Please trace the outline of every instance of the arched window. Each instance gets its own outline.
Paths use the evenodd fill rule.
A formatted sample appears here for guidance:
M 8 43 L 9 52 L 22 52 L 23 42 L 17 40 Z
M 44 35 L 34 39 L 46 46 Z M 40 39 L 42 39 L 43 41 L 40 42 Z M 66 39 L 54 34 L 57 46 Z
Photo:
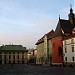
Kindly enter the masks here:
M 61 56 L 62 56 L 62 55 L 63 51 L 62 53 L 62 48 L 60 47 L 58 47 L 58 55 Z
M 53 47 L 55 47 L 55 43 L 53 43 Z

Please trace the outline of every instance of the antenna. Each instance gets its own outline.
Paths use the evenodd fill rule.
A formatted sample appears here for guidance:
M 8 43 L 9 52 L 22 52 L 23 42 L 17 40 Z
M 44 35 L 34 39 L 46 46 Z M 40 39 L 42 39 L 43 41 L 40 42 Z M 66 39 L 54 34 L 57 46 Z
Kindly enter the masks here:
M 70 9 L 72 9 L 72 4 L 70 4 Z

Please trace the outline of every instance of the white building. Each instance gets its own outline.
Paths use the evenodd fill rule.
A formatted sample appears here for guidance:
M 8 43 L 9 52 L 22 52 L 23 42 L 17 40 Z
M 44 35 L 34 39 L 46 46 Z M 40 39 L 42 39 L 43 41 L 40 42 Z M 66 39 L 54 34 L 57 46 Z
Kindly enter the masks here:
M 63 39 L 63 60 L 64 64 L 68 65 L 71 64 L 75 64 L 75 32 L 72 33 L 72 34 L 68 36 Z

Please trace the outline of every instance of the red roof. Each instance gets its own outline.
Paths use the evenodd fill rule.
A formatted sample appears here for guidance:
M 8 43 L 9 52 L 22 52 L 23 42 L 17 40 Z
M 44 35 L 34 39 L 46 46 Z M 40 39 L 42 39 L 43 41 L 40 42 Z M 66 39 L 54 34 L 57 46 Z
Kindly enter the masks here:
M 47 39 L 48 39 L 52 38 L 54 34 L 54 30 L 51 30 L 51 31 L 44 35 L 48 36 L 47 37 Z M 43 38 L 45 37 L 43 36 L 41 39 L 40 38 L 36 44 L 37 45 L 45 41 L 44 40 Z
M 54 30 L 52 30 L 46 34 L 47 38 L 47 39 L 52 38 L 52 37 L 54 34 Z

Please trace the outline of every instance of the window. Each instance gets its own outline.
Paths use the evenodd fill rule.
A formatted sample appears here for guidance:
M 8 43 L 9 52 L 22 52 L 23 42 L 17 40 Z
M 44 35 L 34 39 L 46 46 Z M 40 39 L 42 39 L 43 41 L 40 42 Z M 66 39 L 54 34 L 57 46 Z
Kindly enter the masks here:
M 74 40 L 72 38 L 71 41 L 72 45 L 74 42 Z
M 67 57 L 65 57 L 65 61 L 67 61 Z
M 18 54 L 18 58 L 19 60 L 19 56 Z
M 9 59 L 11 59 L 11 56 L 9 54 Z
M 19 52 L 18 53 L 19 55 Z
M 59 56 L 62 56 L 62 48 L 60 47 L 59 46 L 58 51 Z
M 6 52 L 5 53 L 6 55 Z
M 5 54 L 4 59 L 6 59 L 6 55 Z
M 72 57 L 72 61 L 74 61 L 74 57 Z
M 1 55 L 3 53 L 1 52 L 0 52 Z
M 0 59 L 2 59 L 2 55 L 0 55 Z
M 24 54 L 24 52 L 21 53 Z
M 67 53 L 67 47 L 65 47 L 65 53 Z
M 24 55 L 22 55 L 22 59 L 24 60 Z
M 74 52 L 74 45 L 72 45 L 72 52 Z
M 12 53 L 15 54 L 15 52 Z
M 11 52 L 8 53 L 11 54 Z
M 15 59 L 15 55 L 14 54 L 13 59 Z

